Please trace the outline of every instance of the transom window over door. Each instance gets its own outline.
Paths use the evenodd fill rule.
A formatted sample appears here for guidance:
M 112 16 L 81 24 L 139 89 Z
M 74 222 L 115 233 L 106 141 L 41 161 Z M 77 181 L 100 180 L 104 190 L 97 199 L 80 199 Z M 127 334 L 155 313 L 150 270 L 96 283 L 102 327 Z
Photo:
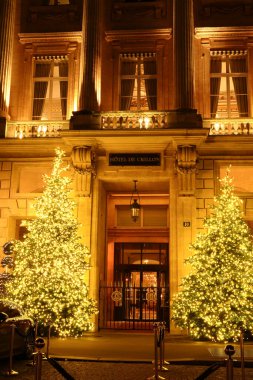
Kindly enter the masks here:
M 248 117 L 248 101 L 247 78 L 247 51 L 211 51 L 210 72 L 211 118 L 227 118 Z
M 120 110 L 153 110 L 157 109 L 157 76 L 156 53 L 125 53 L 120 55 Z
M 68 62 L 67 57 L 56 57 L 51 56 L 47 57 L 36 57 L 34 63 L 35 64 L 34 71 L 34 82 L 33 105 L 33 114 L 32 116 L 33 120 L 66 120 L 67 110 L 68 80 Z

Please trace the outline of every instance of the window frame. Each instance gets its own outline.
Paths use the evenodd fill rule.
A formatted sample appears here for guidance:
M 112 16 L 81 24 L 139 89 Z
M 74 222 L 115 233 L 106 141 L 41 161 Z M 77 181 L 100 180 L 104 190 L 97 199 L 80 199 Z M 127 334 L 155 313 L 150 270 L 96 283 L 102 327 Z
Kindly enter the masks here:
M 121 53 L 119 56 L 119 109 L 122 111 L 151 111 L 157 109 L 158 97 L 157 98 L 158 90 L 158 72 L 157 55 L 155 52 L 143 53 L 136 53 Z M 150 108 L 142 107 L 142 99 L 145 98 L 141 95 L 142 89 L 142 81 L 144 81 L 144 88 L 145 86 L 145 81 L 151 79 L 156 81 L 156 92 L 154 96 L 150 96 L 150 99 L 155 99 L 155 107 Z M 134 82 L 133 93 L 125 96 L 122 95 L 122 81 L 133 80 Z M 136 67 L 134 75 L 130 73 L 126 74 L 122 73 L 122 62 L 136 62 Z M 155 62 L 155 74 L 142 73 L 142 64 L 144 68 L 144 62 Z M 131 107 L 126 109 L 122 108 L 123 98 L 127 99 L 131 97 L 132 99 L 136 99 L 136 109 L 131 109 Z M 146 96 L 146 100 L 147 106 L 149 102 L 147 94 L 147 90 L 145 87 Z M 137 91 L 136 98 L 133 96 L 137 85 Z
M 238 118 L 242 118 L 249 117 L 249 95 L 248 72 L 248 54 L 247 50 L 233 51 L 219 50 L 221 51 L 214 50 L 210 50 L 210 70 L 209 74 L 210 80 L 210 117 L 213 119 L 217 118 L 218 111 L 218 104 L 221 91 L 220 92 L 221 82 L 222 78 L 225 78 L 226 88 L 226 101 L 227 115 L 225 116 L 218 117 L 223 119 Z M 234 89 L 235 100 L 237 104 L 238 112 L 239 115 L 235 117 L 230 113 L 232 113 L 231 100 L 231 80 L 233 81 L 234 78 L 245 78 L 246 93 L 241 94 L 241 93 L 236 94 L 236 90 Z M 245 72 L 233 72 L 231 69 L 231 61 L 240 58 L 245 58 Z M 247 99 L 247 105 L 245 115 L 240 115 L 240 111 L 237 96 L 245 96 Z M 211 82 L 212 78 L 220 79 L 219 89 L 219 93 L 212 93 L 212 86 Z M 221 72 L 212 72 L 212 60 L 216 60 L 221 62 Z M 217 106 L 216 111 L 212 110 L 212 97 L 214 100 L 214 97 L 218 97 Z M 225 63 L 225 72 L 223 72 L 222 67 L 222 63 Z
M 19 82 L 19 88 L 18 93 L 20 94 L 19 99 L 17 113 L 15 117 L 18 120 L 32 120 L 33 90 L 34 65 L 33 58 L 38 55 L 43 56 L 67 56 L 69 64 L 69 83 L 68 90 L 67 113 L 66 120 L 70 120 L 73 111 L 78 110 L 80 79 L 80 65 L 81 45 L 83 36 L 81 31 L 64 33 L 60 36 L 56 36 L 55 33 L 48 33 L 47 35 L 23 33 L 19 33 L 19 41 L 24 47 L 24 57 L 22 70 L 23 76 L 23 80 Z
M 32 108 L 32 120 L 42 120 L 43 109 L 47 100 L 52 104 L 53 99 L 57 99 L 53 97 L 53 92 L 54 84 L 58 82 L 60 85 L 60 82 L 67 82 L 67 92 L 66 97 L 61 97 L 61 93 L 59 98 L 57 98 L 61 104 L 61 113 L 62 111 L 62 99 L 66 102 L 64 106 L 65 110 L 65 115 L 62 114 L 62 119 L 58 118 L 52 118 L 52 111 L 51 109 L 50 116 L 45 119 L 50 120 L 67 120 L 68 111 L 69 89 L 69 65 L 67 56 L 54 56 L 46 55 L 42 57 L 40 56 L 34 56 L 33 59 L 34 68 L 33 69 L 33 74 L 34 72 L 33 78 L 32 105 L 31 110 Z M 56 65 L 61 62 L 67 62 L 68 64 L 67 70 L 68 74 L 67 76 L 61 76 L 59 72 L 59 76 L 54 76 L 54 69 Z M 36 76 L 36 63 L 40 63 L 44 64 L 48 63 L 50 65 L 49 70 L 48 76 Z M 43 98 L 35 97 L 35 83 L 48 83 L 45 95 Z M 41 115 L 35 115 L 33 114 L 35 99 L 39 100 L 40 99 L 44 100 L 41 112 Z M 49 90 L 49 97 L 46 96 Z

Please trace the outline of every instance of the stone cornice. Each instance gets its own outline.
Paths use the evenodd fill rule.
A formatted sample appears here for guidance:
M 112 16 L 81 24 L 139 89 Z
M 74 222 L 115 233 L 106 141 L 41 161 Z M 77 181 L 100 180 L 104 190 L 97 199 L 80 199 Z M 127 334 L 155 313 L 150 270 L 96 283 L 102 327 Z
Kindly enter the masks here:
M 134 40 L 142 38 L 143 39 L 148 39 L 155 40 L 162 39 L 167 40 L 171 39 L 172 35 L 172 28 L 165 28 L 163 29 L 151 29 L 129 30 L 116 30 L 106 31 L 105 34 L 105 38 L 107 42 L 119 41 Z
M 253 40 L 253 26 L 242 26 L 237 27 L 236 26 L 232 27 L 199 27 L 195 28 L 195 37 L 198 39 L 227 39 L 229 40 L 234 39 L 232 40 L 246 39 Z
M 38 44 L 48 42 L 48 41 L 53 42 L 82 42 L 82 33 L 83 32 L 80 31 L 76 32 L 69 32 L 39 33 L 20 33 L 18 34 L 19 40 L 22 44 L 30 44 L 34 43 Z

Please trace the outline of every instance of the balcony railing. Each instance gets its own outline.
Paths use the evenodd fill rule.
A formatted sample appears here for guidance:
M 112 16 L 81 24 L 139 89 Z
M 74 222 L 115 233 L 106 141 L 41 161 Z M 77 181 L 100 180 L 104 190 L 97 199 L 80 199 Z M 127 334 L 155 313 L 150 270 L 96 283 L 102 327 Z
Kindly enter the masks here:
M 100 120 L 98 123 L 97 129 L 104 130 L 110 130 L 114 129 L 123 130 L 131 130 L 135 129 L 141 131 L 141 130 L 164 129 L 175 129 L 170 123 L 170 111 L 158 111 L 136 112 L 118 111 L 116 112 L 102 112 L 99 114 Z M 64 121 L 11 121 L 7 122 L 6 135 L 7 138 L 42 138 L 40 137 L 55 138 L 61 136 L 61 131 L 66 131 L 70 129 L 70 120 Z M 211 136 L 248 135 L 253 136 L 253 118 L 237 118 L 233 119 L 203 119 L 203 128 L 209 129 L 209 135 Z M 88 125 L 86 129 L 90 129 Z
M 62 130 L 69 130 L 69 121 L 47 121 L 49 120 L 44 121 L 33 121 L 7 122 L 7 127 L 6 138 L 20 138 L 18 139 L 26 138 L 32 138 L 47 137 L 54 138 L 60 136 Z
M 236 118 L 234 119 L 204 119 L 203 122 L 203 126 L 206 128 L 210 129 L 209 135 L 216 135 L 214 136 L 220 135 L 224 136 L 225 135 L 253 135 L 253 119 L 251 118 Z
M 161 129 L 168 128 L 168 118 L 169 112 L 151 111 L 129 112 L 116 111 L 118 112 L 101 112 L 101 128 L 104 129 Z

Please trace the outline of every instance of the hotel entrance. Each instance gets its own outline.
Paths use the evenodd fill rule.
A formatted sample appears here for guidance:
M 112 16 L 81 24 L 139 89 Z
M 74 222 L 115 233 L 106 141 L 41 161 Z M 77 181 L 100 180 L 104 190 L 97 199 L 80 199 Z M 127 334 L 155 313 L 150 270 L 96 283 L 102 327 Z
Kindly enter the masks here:
M 110 286 L 101 287 L 100 292 L 100 301 L 104 304 L 103 317 L 103 328 L 136 329 L 152 329 L 154 321 L 169 321 L 169 308 L 168 247 L 168 243 L 115 243 L 114 248 L 114 283 Z

